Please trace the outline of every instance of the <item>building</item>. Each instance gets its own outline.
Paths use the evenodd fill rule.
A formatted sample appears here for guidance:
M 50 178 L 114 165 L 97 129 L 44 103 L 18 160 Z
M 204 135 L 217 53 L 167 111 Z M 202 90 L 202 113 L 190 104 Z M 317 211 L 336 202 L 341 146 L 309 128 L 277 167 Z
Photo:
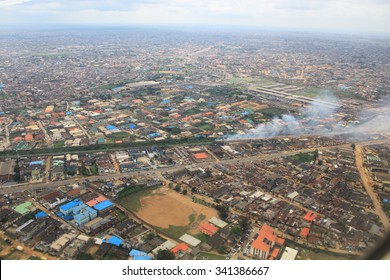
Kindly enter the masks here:
M 57 191 L 55 191 L 46 195 L 41 198 L 41 202 L 43 206 L 50 210 L 63 203 L 67 201 L 67 197 L 61 192 Z
M 73 208 L 73 216 L 75 221 L 78 225 L 82 225 L 92 220 L 97 217 L 97 211 L 93 209 L 85 204 L 80 204 L 80 205 Z
M 21 204 L 20 204 L 13 208 L 15 211 L 23 215 L 25 215 L 35 210 L 35 206 L 32 205 L 32 203 L 27 201 Z
M 286 247 L 280 259 L 281 260 L 295 260 L 296 257 L 298 253 L 298 251 L 289 247 Z
M 105 200 L 93 206 L 93 208 L 99 212 L 100 213 L 106 212 L 107 211 L 113 208 L 114 206 L 112 202 L 108 200 Z
M 180 258 L 184 256 L 184 255 L 189 249 L 188 245 L 185 244 L 185 243 L 181 243 L 179 244 L 170 250 L 172 252 L 175 254 L 175 257 L 179 257 Z
M 70 214 L 71 212 L 72 214 L 73 208 L 74 208 L 84 203 L 79 199 L 75 199 L 65 204 L 60 206 L 59 209 L 62 214 L 65 215 L 65 216 Z
M 132 249 L 129 254 L 129 255 L 132 259 L 133 260 L 152 260 L 153 258 L 153 257 L 149 255 L 145 252 L 139 250 L 133 249 Z
M 250 253 L 254 256 L 260 259 L 267 259 L 270 257 L 275 260 L 279 252 L 275 247 L 275 245 L 282 246 L 284 243 L 284 239 L 280 238 L 274 233 L 274 229 L 267 225 L 263 225 L 258 234 L 258 236 L 252 243 L 250 249 Z
M 203 233 L 207 235 L 212 236 L 213 236 L 216 232 L 217 234 L 218 228 L 213 225 L 212 225 L 208 223 L 203 223 L 199 226 L 199 230 Z

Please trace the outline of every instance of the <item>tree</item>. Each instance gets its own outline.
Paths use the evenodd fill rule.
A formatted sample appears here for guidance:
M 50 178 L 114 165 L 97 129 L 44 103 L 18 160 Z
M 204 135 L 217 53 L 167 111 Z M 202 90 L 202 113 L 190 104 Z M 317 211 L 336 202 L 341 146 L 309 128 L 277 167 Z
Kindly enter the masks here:
M 220 219 L 226 220 L 224 219 L 228 218 L 230 210 L 229 212 L 229 206 L 227 205 L 214 205 L 214 208 L 218 210 L 219 214 L 219 216 L 222 218 Z
M 20 167 L 18 163 L 17 162 L 14 168 L 15 176 L 14 174 L 14 179 L 16 182 L 20 182 L 21 178 L 20 173 Z
M 184 189 L 182 192 L 183 195 L 186 195 L 188 193 L 187 189 Z
M 217 249 L 218 253 L 223 254 L 227 254 L 228 252 L 226 247 L 224 246 L 219 246 Z
M 242 228 L 243 232 L 247 232 L 250 228 L 250 219 L 247 217 L 241 217 L 240 221 L 239 222 L 240 227 Z
M 242 233 L 242 231 L 241 227 L 237 226 L 233 226 L 230 231 L 230 232 L 234 234 L 238 234 Z
M 92 255 L 85 252 L 82 252 L 78 253 L 78 254 L 75 259 L 78 260 L 93 260 L 95 259 Z
M 354 151 L 356 147 L 355 143 L 354 142 L 353 144 L 352 142 L 351 147 Z
M 176 192 L 180 192 L 181 191 L 181 187 L 178 185 L 176 185 L 174 189 Z
M 163 250 L 159 250 L 157 253 L 157 260 L 174 260 L 175 258 L 175 257 L 174 253 L 169 250 L 170 249 L 167 249 Z

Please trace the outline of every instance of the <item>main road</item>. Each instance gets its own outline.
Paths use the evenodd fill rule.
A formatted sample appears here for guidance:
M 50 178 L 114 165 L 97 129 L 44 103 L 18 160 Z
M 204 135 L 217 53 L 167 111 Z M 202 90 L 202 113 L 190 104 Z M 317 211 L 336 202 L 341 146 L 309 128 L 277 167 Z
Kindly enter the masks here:
M 125 173 L 115 174 L 111 174 L 99 175 L 82 178 L 74 178 L 66 180 L 42 183 L 30 184 L 18 184 L 7 186 L 0 186 L 0 194 L 20 192 L 27 190 L 34 190 L 48 188 L 56 188 L 68 184 L 73 184 L 81 182 L 87 179 L 91 182 L 108 179 L 113 179 L 125 177 L 130 177 L 136 175 L 144 175 L 155 176 L 164 171 L 169 172 L 174 171 L 180 169 L 184 167 L 183 165 L 176 165 L 176 166 L 158 169 L 156 170 L 152 169 L 148 170 L 134 171 Z M 223 160 L 223 159 L 218 162 L 215 160 L 192 164 L 198 167 L 204 168 L 216 163 L 223 164 L 233 164 L 239 162 L 249 162 L 261 160 L 266 160 L 293 155 L 300 153 L 311 152 L 317 149 L 325 148 L 329 148 L 342 147 L 349 146 L 349 144 L 343 144 L 341 145 L 332 146 L 324 147 L 315 147 L 296 150 L 290 151 L 284 151 L 276 153 L 268 154 L 262 154 L 250 157 L 229 159 Z

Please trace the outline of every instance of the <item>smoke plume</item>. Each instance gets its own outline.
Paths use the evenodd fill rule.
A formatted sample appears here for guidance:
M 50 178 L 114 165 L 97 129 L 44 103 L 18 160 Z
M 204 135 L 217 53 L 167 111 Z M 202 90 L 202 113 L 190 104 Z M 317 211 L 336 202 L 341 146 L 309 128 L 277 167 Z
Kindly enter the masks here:
M 324 134 L 341 129 L 342 125 L 337 122 L 333 117 L 340 106 L 337 98 L 329 91 L 324 91 L 314 99 L 308 107 L 301 109 L 297 116 L 290 114 L 285 114 L 280 117 L 275 117 L 270 122 L 259 124 L 256 128 L 248 130 L 243 134 L 236 134 L 227 138 L 227 140 L 255 139 L 258 138 L 265 138 L 286 135 Z

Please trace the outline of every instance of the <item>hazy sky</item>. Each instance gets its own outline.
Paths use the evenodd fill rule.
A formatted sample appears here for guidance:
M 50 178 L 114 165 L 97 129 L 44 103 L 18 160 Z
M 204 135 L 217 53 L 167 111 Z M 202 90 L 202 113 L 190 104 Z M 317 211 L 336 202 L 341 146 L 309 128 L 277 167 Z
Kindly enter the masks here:
M 34 25 L 91 24 L 111 24 L 115 25 L 138 24 L 197 24 L 240 25 L 279 28 L 316 29 L 340 31 L 344 30 L 381 33 L 390 33 L 390 0 L 189 0 L 93 0 L 0 0 L 0 27 L 10 25 L 23 25 L 30 26 Z

